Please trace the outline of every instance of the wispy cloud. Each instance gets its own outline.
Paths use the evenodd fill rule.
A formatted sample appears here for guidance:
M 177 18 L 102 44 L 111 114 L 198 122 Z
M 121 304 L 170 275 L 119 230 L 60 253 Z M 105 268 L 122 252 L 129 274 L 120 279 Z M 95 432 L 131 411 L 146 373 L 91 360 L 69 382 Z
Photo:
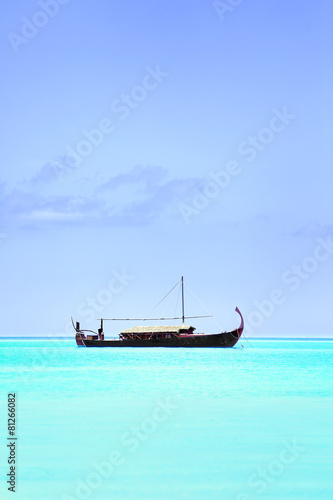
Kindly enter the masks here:
M 333 235 L 333 224 L 322 224 L 316 221 L 312 221 L 307 224 L 299 228 L 292 233 L 292 235 L 297 237 L 302 236 L 308 236 L 315 237 L 322 236 Z
M 22 227 L 41 227 L 47 224 L 97 225 L 132 226 L 146 225 L 155 221 L 164 214 L 174 212 L 178 214 L 177 203 L 195 188 L 200 186 L 203 181 L 199 178 L 171 178 L 167 169 L 157 166 L 136 166 L 126 173 L 104 178 L 100 180 L 92 178 L 89 187 L 85 184 L 84 194 L 64 194 L 64 190 L 71 191 L 71 187 L 66 187 L 57 181 L 54 165 L 46 164 L 31 178 L 21 183 L 19 187 L 11 190 L 2 185 L 0 189 L 1 224 Z M 78 193 L 78 181 L 74 181 L 72 192 Z M 45 187 L 52 185 L 52 195 L 47 193 Z
M 40 187 L 51 182 L 51 183 L 57 181 L 59 178 L 59 172 L 63 169 L 63 165 L 67 162 L 67 156 L 57 157 L 54 161 L 44 164 L 42 167 L 33 177 L 29 179 L 26 183 L 33 187 L 33 186 Z

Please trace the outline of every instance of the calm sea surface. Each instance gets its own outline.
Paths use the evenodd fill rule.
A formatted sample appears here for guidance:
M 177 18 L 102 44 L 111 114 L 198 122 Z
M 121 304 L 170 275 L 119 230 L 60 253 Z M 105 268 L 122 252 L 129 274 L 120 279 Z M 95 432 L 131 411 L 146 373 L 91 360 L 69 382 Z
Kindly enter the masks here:
M 20 500 L 128 500 L 253 500 L 257 499 L 296 500 L 333 500 L 333 495 L 333 341 L 254 340 L 232 349 L 138 349 L 117 348 L 93 349 L 77 348 L 73 340 L 2 339 L 0 343 L 1 427 L 0 454 L 0 498 Z M 9 453 L 7 423 L 7 393 L 16 392 L 16 493 L 8 492 Z

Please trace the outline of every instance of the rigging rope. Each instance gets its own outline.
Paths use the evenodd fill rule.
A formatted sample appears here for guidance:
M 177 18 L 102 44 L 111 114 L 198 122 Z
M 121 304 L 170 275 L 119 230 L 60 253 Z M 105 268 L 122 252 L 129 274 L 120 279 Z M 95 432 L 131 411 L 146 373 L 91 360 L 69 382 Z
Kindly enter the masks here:
M 251 344 L 247 338 L 244 333 L 244 330 L 242 336 L 243 336 L 250 346 L 251 347 L 253 348 L 252 344 Z
M 162 303 L 160 302 L 163 302 L 168 295 L 179 285 L 180 281 L 180 279 L 176 284 L 160 301 L 145 317 L 146 320 L 150 314 Z
M 211 313 L 201 302 L 192 291 L 188 286 L 188 285 L 184 283 L 186 287 L 190 292 L 192 295 L 198 302 L 206 311 L 210 316 L 212 316 L 216 324 L 221 332 L 223 331 L 222 328 Z
M 176 313 L 179 301 L 181 291 L 181 287 L 179 287 L 178 290 L 178 295 L 175 307 L 174 317 L 176 314 Z
M 168 300 L 165 307 L 166 308 L 164 308 L 162 316 L 165 316 L 168 310 L 170 304 L 174 297 L 175 293 L 175 289 L 174 287 L 173 293 L 170 294 L 169 302 Z

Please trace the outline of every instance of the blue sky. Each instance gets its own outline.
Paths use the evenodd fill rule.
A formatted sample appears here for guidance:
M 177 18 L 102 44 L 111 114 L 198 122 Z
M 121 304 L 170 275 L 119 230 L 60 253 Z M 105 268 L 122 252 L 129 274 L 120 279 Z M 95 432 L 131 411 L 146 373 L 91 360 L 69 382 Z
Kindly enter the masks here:
M 2 96 L 2 172 L 0 186 L 0 230 L 2 335 L 69 335 L 68 321 L 71 315 L 89 328 L 97 327 L 94 317 L 144 317 L 183 274 L 186 282 L 225 330 L 237 326 L 236 305 L 244 313 L 247 336 L 332 336 L 333 257 L 332 184 L 332 69 L 331 60 L 333 9 L 331 2 L 273 1 L 214 2 L 210 1 L 177 2 L 62 0 L 21 1 L 8 4 L 1 20 Z M 205 311 L 187 292 L 187 313 L 204 315 Z M 217 324 L 207 319 L 195 323 L 199 331 L 218 331 Z M 123 325 L 111 324 L 106 333 L 116 334 Z

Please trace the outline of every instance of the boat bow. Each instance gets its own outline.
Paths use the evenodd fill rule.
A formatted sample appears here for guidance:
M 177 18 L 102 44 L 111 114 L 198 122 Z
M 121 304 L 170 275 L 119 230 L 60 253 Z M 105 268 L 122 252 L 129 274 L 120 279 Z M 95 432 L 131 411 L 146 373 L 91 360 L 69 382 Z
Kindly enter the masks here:
M 244 327 L 244 320 L 242 315 L 239 309 L 238 308 L 237 306 L 235 309 L 235 311 L 240 315 L 241 321 L 241 323 L 238 329 L 237 330 L 238 337 L 239 339 L 242 334 Z

